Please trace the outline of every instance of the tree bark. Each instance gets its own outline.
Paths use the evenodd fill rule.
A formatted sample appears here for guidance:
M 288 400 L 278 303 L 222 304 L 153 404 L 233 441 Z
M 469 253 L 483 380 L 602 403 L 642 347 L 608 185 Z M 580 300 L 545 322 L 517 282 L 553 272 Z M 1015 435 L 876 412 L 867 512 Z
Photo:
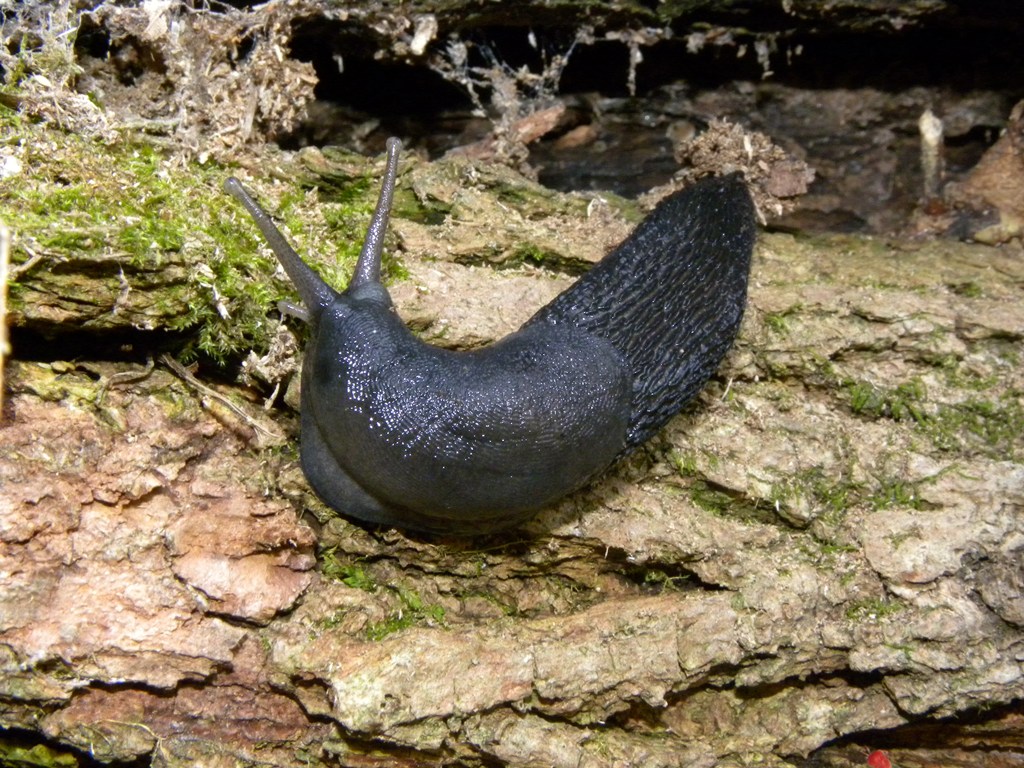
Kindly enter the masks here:
M 2 721 L 110 761 L 150 756 L 160 765 L 182 765 L 227 754 L 244 764 L 448 764 L 499 761 L 514 765 L 707 765 L 755 756 L 782 765 L 840 737 L 1009 704 L 1024 694 L 1020 658 L 1024 636 L 1020 341 L 1024 331 L 1024 262 L 1009 250 L 950 243 L 889 243 L 850 237 L 809 239 L 773 234 L 759 241 L 742 335 L 714 383 L 652 443 L 517 533 L 478 541 L 409 538 L 400 532 L 367 530 L 336 517 L 319 526 L 302 512 L 324 513 L 296 468 L 294 414 L 262 414 L 247 389 L 207 381 L 203 392 L 164 369 L 121 363 L 12 362 L 2 450 Z M 429 337 L 467 347 L 503 335 L 572 278 L 537 266 L 513 271 L 443 260 L 452 227 L 397 220 L 408 277 L 393 288 L 399 310 Z M 286 446 L 264 447 L 252 424 L 290 436 Z M 464 315 L 465 306 L 479 308 L 479 324 Z
M 260 5 L 249 58 L 232 69 L 225 54 L 251 31 L 249 12 L 186 16 L 193 36 L 179 36 L 158 7 L 101 7 L 114 47 L 148 41 L 184 72 L 153 65 L 123 89 L 147 92 L 179 122 L 174 136 L 201 159 L 209 145 L 241 163 L 229 171 L 131 143 L 93 140 L 0 113 L 5 170 L 2 217 L 15 233 L 10 318 L 14 344 L 0 417 L 0 744 L 0 764 L 145 761 L 156 766 L 243 765 L 783 766 L 863 764 L 865 746 L 928 747 L 904 764 L 970 764 L 972 744 L 1010 758 L 1024 750 L 1019 703 L 1024 696 L 1024 372 L 1024 253 L 1019 240 L 999 248 L 945 241 L 763 233 L 755 255 L 747 313 L 736 347 L 701 396 L 648 444 L 518 531 L 479 539 L 430 538 L 356 525 L 323 508 L 298 469 L 294 379 L 302 333 L 278 322 L 272 306 L 290 293 L 249 223 L 219 188 L 228 172 L 243 176 L 309 258 L 335 280 L 350 259 L 376 192 L 380 162 L 324 149 L 288 155 L 246 144 L 290 125 L 312 94 L 309 65 L 288 59 L 277 90 L 268 83 L 295 21 L 309 20 L 316 10 L 300 2 Z M 559 195 L 506 168 L 464 158 L 430 162 L 405 157 L 388 243 L 391 289 L 400 315 L 428 341 L 454 348 L 475 348 L 510 333 L 627 234 L 642 212 L 616 196 Z M 409 61 L 423 19 L 380 5 L 353 20 L 390 41 L 386 56 Z M 843 22 L 873 28 L 950 12 L 951 3 L 847 3 Z M 486 26 L 492 16 L 441 12 L 437 38 Z M 674 4 L 632 5 L 630 24 L 666 24 Z M 833 4 L 794 2 L 785 16 L 831 24 Z M 50 105 L 44 84 L 25 84 L 22 105 Z M 92 73 L 114 103 L 119 76 Z M 592 19 L 612 23 L 625 6 L 615 2 Z M 169 97 L 162 84 L 177 73 L 189 83 Z M 562 23 L 579 10 L 541 2 Z M 248 104 L 253 134 L 236 134 Z M 188 370 L 179 357 L 219 363 Z

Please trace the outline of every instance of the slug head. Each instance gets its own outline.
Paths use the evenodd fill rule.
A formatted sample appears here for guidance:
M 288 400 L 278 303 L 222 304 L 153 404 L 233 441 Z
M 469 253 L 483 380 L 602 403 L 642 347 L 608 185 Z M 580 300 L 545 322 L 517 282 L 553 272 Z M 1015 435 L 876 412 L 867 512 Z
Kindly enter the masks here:
M 282 307 L 287 313 L 295 315 L 316 326 L 324 310 L 343 297 L 354 302 L 367 302 L 391 307 L 391 298 L 381 282 L 381 261 L 384 237 L 387 228 L 397 175 L 397 165 L 401 144 L 399 139 L 392 137 L 387 140 L 387 164 L 384 179 L 374 214 L 348 288 L 341 295 L 323 281 L 315 271 L 306 264 L 290 245 L 266 212 L 252 197 L 235 177 L 227 178 L 223 188 L 242 204 L 255 222 L 288 275 L 303 303 L 304 310 L 287 303 Z

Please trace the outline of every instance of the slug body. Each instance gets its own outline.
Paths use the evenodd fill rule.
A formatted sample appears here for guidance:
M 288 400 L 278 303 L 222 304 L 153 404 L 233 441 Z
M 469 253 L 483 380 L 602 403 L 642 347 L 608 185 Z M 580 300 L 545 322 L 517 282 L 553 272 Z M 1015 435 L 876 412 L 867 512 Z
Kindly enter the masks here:
M 742 317 L 755 232 L 752 202 L 738 176 L 705 180 L 664 200 L 614 252 L 507 338 L 477 351 L 455 352 L 424 344 L 403 325 L 380 278 L 380 256 L 396 178 L 399 141 L 388 141 L 388 165 L 378 205 L 350 285 L 343 293 L 335 292 L 303 262 L 235 178 L 224 185 L 250 212 L 298 291 L 305 308 L 285 307 L 311 324 L 311 334 L 302 369 L 301 418 L 301 462 L 306 477 L 321 498 L 339 512 L 364 521 L 429 532 L 478 534 L 512 526 L 573 490 L 653 434 L 705 385 L 734 341 Z

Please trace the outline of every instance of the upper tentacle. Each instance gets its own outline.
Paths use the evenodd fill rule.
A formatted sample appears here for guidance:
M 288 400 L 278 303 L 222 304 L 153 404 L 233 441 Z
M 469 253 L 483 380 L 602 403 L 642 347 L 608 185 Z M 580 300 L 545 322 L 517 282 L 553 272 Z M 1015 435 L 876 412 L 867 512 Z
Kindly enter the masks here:
M 224 184 L 224 189 L 243 204 L 261 231 L 291 280 L 307 310 L 307 320 L 316 321 L 322 311 L 337 299 L 338 295 L 312 268 L 307 265 L 290 245 L 268 215 L 249 194 L 235 177 L 229 177 Z
M 392 205 L 397 173 L 398 156 L 402 145 L 398 138 L 392 137 L 387 140 L 387 163 L 383 182 L 375 211 L 372 219 L 349 286 L 349 291 L 366 286 L 379 285 L 381 280 L 381 261 L 384 238 Z

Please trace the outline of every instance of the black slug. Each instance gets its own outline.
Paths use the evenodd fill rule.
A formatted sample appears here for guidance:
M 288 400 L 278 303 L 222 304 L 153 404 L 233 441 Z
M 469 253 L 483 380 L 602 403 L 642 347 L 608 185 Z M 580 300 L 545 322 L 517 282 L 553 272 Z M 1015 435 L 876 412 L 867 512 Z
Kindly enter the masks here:
M 228 179 L 224 188 L 246 206 L 299 293 L 305 308 L 284 307 L 311 325 L 302 371 L 301 404 L 301 462 L 306 477 L 320 497 L 338 512 L 364 521 L 420 531 L 465 534 L 487 533 L 517 524 L 573 490 L 650 437 L 705 385 L 734 341 L 743 314 L 755 230 L 752 200 L 738 175 L 704 180 L 663 200 L 626 241 L 511 335 L 483 349 L 458 352 L 433 347 L 416 338 L 401 321 L 380 278 L 381 251 L 395 184 L 400 142 L 392 137 L 387 144 L 387 168 L 377 207 L 349 287 L 339 294 L 306 265 L 236 179 Z

